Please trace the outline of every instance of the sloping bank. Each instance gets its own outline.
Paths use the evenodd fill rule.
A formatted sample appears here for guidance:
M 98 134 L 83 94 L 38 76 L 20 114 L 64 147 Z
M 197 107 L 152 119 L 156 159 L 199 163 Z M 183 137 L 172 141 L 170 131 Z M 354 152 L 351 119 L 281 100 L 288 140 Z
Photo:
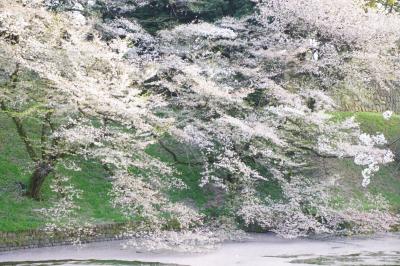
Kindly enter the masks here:
M 105 241 L 120 240 L 130 238 L 123 233 L 132 226 L 128 223 L 109 223 L 107 224 L 103 224 L 93 225 L 74 232 L 68 231 L 63 231 L 55 233 L 50 233 L 43 230 L 37 229 L 26 230 L 17 232 L 0 232 L 0 252 L 22 249 L 55 246 L 78 244 Z

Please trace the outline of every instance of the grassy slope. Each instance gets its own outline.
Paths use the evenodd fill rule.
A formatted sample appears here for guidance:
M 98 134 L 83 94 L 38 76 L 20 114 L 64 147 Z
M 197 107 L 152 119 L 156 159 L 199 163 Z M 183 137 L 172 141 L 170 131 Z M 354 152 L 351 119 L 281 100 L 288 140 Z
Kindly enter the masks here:
M 386 166 L 382 166 L 379 172 L 372 178 L 367 190 L 375 194 L 379 193 L 383 195 L 389 202 L 394 211 L 400 212 L 400 165 L 397 161 Z M 355 115 L 356 119 L 360 124 L 363 131 L 369 134 L 384 133 L 389 143 L 390 143 L 400 138 L 400 116 L 396 115 L 392 117 L 389 121 L 384 120 L 381 113 L 362 112 L 358 113 L 343 112 L 341 113 L 335 113 L 335 117 L 341 119 Z M 356 165 L 350 160 L 340 160 L 335 163 L 334 167 L 339 170 L 341 175 L 345 178 L 340 182 L 344 192 L 351 192 L 344 197 L 352 197 L 360 199 L 364 199 L 366 189 L 361 187 L 361 173 L 362 167 Z M 391 148 L 396 154 L 400 154 L 400 142 L 396 142 Z M 342 198 L 341 200 L 345 202 L 349 199 L 347 198 Z M 368 208 L 367 204 L 364 208 Z
M 16 181 L 27 183 L 32 166 L 21 141 L 15 132 L 15 127 L 10 119 L 0 114 L 0 231 L 16 231 L 41 227 L 45 222 L 36 210 L 50 205 L 52 200 L 55 196 L 51 191 L 49 187 L 50 178 L 45 185 L 43 193 L 43 200 L 39 202 L 33 201 L 22 196 L 15 192 Z M 72 181 L 75 186 L 83 191 L 83 197 L 78 201 L 81 209 L 79 214 L 83 220 L 91 220 L 99 223 L 125 220 L 122 214 L 110 205 L 108 193 L 112 187 L 105 177 L 106 175 L 100 166 L 94 162 L 83 161 L 80 165 L 82 172 L 70 172 L 66 171 L 63 173 L 72 176 Z M 218 210 L 213 207 L 207 208 L 207 203 L 213 196 L 213 192 L 205 192 L 199 188 L 200 168 L 195 166 L 177 164 L 180 178 L 188 185 L 188 189 L 169 192 L 172 201 L 184 201 L 203 209 L 205 214 L 212 215 L 218 215 L 223 209 Z M 382 193 L 396 210 L 400 210 L 400 176 L 397 163 L 382 168 L 373 179 L 368 189 L 372 192 Z M 396 116 L 389 122 L 383 120 L 381 114 L 369 113 L 358 113 L 356 116 L 363 129 L 369 133 L 384 132 L 390 141 L 400 136 L 400 117 Z M 361 168 L 354 165 L 349 159 L 336 162 L 336 166 L 344 177 L 343 186 L 351 190 L 350 196 L 362 198 L 364 190 L 360 187 L 361 179 Z M 171 155 L 157 145 L 153 145 L 148 148 L 147 152 L 167 162 L 173 162 Z M 279 197 L 279 189 L 272 184 L 265 184 L 260 187 L 261 193 Z M 352 113 L 338 113 L 334 115 L 341 119 L 352 115 Z M 347 201 L 345 197 L 337 201 Z M 400 151 L 400 145 L 395 148 Z M 189 159 L 195 161 L 195 157 Z
M 179 173 L 178 177 L 182 179 L 185 183 L 187 185 L 187 189 L 179 190 L 175 190 L 169 191 L 169 195 L 171 200 L 175 202 L 182 201 L 186 201 L 195 205 L 196 207 L 201 208 L 206 204 L 210 196 L 201 189 L 199 185 L 200 179 L 201 167 L 194 165 L 190 165 L 176 164 L 176 168 Z M 169 154 L 157 144 L 149 146 L 146 152 L 151 155 L 158 158 L 163 161 L 170 163 L 174 163 L 172 156 Z M 193 157 L 188 160 L 194 161 Z M 184 159 L 181 161 L 189 161 Z
M 42 226 L 45 222 L 41 217 L 37 210 L 45 207 L 50 206 L 52 200 L 55 196 L 49 187 L 51 176 L 47 180 L 44 186 L 43 193 L 43 200 L 39 202 L 28 199 L 20 195 L 16 182 L 28 183 L 29 176 L 32 170 L 32 164 L 19 137 L 16 134 L 15 127 L 11 120 L 0 113 L 0 231 L 16 231 L 34 228 Z M 104 178 L 105 174 L 100 166 L 96 163 L 83 161 L 80 165 L 83 171 L 79 172 L 65 171 L 62 173 L 72 177 L 71 181 L 75 187 L 83 191 L 82 198 L 78 201 L 81 208 L 80 215 L 83 219 L 89 219 L 99 222 L 121 221 L 125 220 L 121 213 L 110 205 L 108 193 L 111 188 L 111 184 Z M 36 131 L 32 128 L 29 128 L 31 133 Z
M 18 191 L 16 182 L 21 182 L 28 185 L 29 176 L 33 166 L 26 152 L 24 145 L 16 133 L 15 127 L 11 119 L 0 113 L 0 231 L 17 231 L 41 227 L 45 222 L 38 211 L 38 209 L 50 206 L 52 201 L 56 196 L 50 189 L 51 175 L 47 180 L 44 186 L 42 196 L 43 200 L 39 202 L 25 198 Z M 126 218 L 116 209 L 111 206 L 108 193 L 111 188 L 111 183 L 105 178 L 106 174 L 101 166 L 95 162 L 82 161 L 79 166 L 83 171 L 77 172 L 64 170 L 61 174 L 67 175 L 72 177 L 71 181 L 76 188 L 83 191 L 82 198 L 77 202 L 80 207 L 79 215 L 83 221 L 88 220 L 100 223 L 107 222 L 119 222 L 126 221 Z M 168 191 L 172 201 L 184 201 L 194 205 L 199 208 L 204 207 L 211 193 L 205 193 L 199 186 L 200 174 L 201 170 L 198 166 L 182 165 L 177 165 L 179 176 L 187 185 L 189 189 Z M 146 152 L 155 156 L 166 162 L 173 162 L 171 155 L 166 152 L 157 145 L 151 145 Z M 35 134 L 38 130 L 34 128 L 34 124 L 27 126 L 31 134 L 30 137 L 35 138 Z

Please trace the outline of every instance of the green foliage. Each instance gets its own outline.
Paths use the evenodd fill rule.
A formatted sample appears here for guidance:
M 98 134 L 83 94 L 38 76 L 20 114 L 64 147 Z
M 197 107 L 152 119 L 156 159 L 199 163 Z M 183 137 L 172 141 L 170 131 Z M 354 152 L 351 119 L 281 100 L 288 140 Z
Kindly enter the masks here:
M 257 189 L 259 192 L 259 197 L 262 198 L 268 197 L 272 199 L 273 200 L 280 200 L 283 198 L 283 194 L 282 189 L 277 181 L 272 180 L 270 181 L 263 181 L 258 185 Z
M 250 106 L 260 108 L 267 106 L 270 102 L 270 100 L 268 97 L 268 91 L 260 89 L 258 89 L 253 92 L 247 95 L 245 99 L 244 99 Z
M 366 2 L 366 6 L 370 8 L 378 8 L 379 4 L 380 5 L 386 10 L 389 12 L 393 12 L 394 11 L 399 12 L 400 10 L 400 4 L 398 0 L 367 0 Z
M 153 0 L 150 4 L 146 5 L 124 15 L 137 19 L 140 23 L 148 32 L 153 33 L 159 30 L 169 28 L 180 24 L 181 23 L 188 23 L 198 19 L 206 21 L 214 21 L 224 16 L 231 16 L 240 17 L 253 12 L 255 4 L 248 0 L 211 0 L 181 1 L 180 2 L 171 0 Z

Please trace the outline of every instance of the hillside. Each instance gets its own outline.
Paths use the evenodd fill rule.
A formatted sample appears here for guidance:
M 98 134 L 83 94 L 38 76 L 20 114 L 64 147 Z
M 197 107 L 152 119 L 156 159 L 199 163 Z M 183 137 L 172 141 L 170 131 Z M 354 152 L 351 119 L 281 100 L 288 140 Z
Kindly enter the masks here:
M 9 119 L 3 116 L 1 120 L 0 134 L 2 140 L 0 166 L 1 184 L 0 207 L 1 211 L 0 232 L 15 232 L 43 227 L 47 222 L 37 209 L 49 207 L 57 195 L 49 188 L 50 180 L 45 184 L 41 201 L 36 201 L 25 198 L 23 194 L 26 190 L 29 174 L 26 170 L 31 163 L 20 140 L 15 134 L 13 125 Z M 81 161 L 79 165 L 83 170 L 78 173 L 71 172 L 66 174 L 72 175 L 72 184 L 82 191 L 82 198 L 77 202 L 80 209 L 78 215 L 79 219 L 91 221 L 96 224 L 120 222 L 128 221 L 124 215 L 110 205 L 109 194 L 111 187 L 111 181 L 107 178 L 107 174 L 101 166 L 95 162 Z M 353 200 L 359 200 L 364 202 L 363 208 L 368 209 L 370 203 L 365 198 L 365 189 L 360 186 L 360 167 L 356 166 L 352 161 L 343 159 L 328 163 L 331 171 L 344 177 L 337 183 L 336 194 L 331 198 L 339 207 Z M 215 196 L 212 192 L 199 188 L 202 170 L 195 166 L 180 165 L 178 169 L 181 173 L 180 177 L 189 187 L 183 191 L 172 191 L 170 195 L 173 201 L 188 201 L 194 203 L 203 210 L 205 214 L 210 216 L 221 215 L 224 206 L 220 206 L 220 210 L 207 206 Z M 383 195 L 388 201 L 393 211 L 400 212 L 400 179 L 398 167 L 398 163 L 392 163 L 384 168 L 376 175 L 368 189 L 370 193 Z M 380 114 L 374 113 L 356 113 L 355 115 L 365 131 L 370 133 L 381 132 L 387 133 L 389 141 L 396 140 L 400 133 L 400 117 L 396 117 L 389 123 L 383 120 Z M 154 145 L 148 149 L 148 153 L 165 161 L 174 162 L 171 154 L 158 145 Z M 275 196 L 279 193 L 274 185 L 266 184 L 258 188 L 265 193 Z M 337 117 L 341 119 L 346 116 L 354 115 L 354 113 L 338 113 Z M 171 149 L 175 151 L 179 150 L 178 146 L 171 145 Z
M 126 235 L 147 235 L 163 238 L 166 231 L 194 232 L 201 230 L 233 232 L 237 230 L 270 231 L 287 238 L 324 234 L 362 234 L 395 230 L 399 229 L 400 193 L 399 155 L 400 151 L 400 96 L 398 59 L 400 54 L 400 19 L 396 4 L 379 5 L 370 1 L 222 0 L 117 0 L 1 0 L 0 9 L 0 232 L 10 232 L 37 229 L 56 234 L 61 232 L 73 235 L 89 234 L 96 224 L 125 223 L 134 224 L 134 231 L 127 230 Z

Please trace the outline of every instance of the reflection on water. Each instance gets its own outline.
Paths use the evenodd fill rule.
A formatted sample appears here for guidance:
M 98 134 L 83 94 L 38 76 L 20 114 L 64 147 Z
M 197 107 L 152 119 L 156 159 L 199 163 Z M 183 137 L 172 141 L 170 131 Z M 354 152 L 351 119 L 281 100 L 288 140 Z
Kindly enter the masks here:
M 110 260 L 45 260 L 43 261 L 32 261 L 10 262 L 0 262 L 0 266 L 50 266 L 57 265 L 66 266 L 73 265 L 98 266 L 179 266 L 176 264 L 167 264 L 155 262 L 148 262 L 132 261 Z

